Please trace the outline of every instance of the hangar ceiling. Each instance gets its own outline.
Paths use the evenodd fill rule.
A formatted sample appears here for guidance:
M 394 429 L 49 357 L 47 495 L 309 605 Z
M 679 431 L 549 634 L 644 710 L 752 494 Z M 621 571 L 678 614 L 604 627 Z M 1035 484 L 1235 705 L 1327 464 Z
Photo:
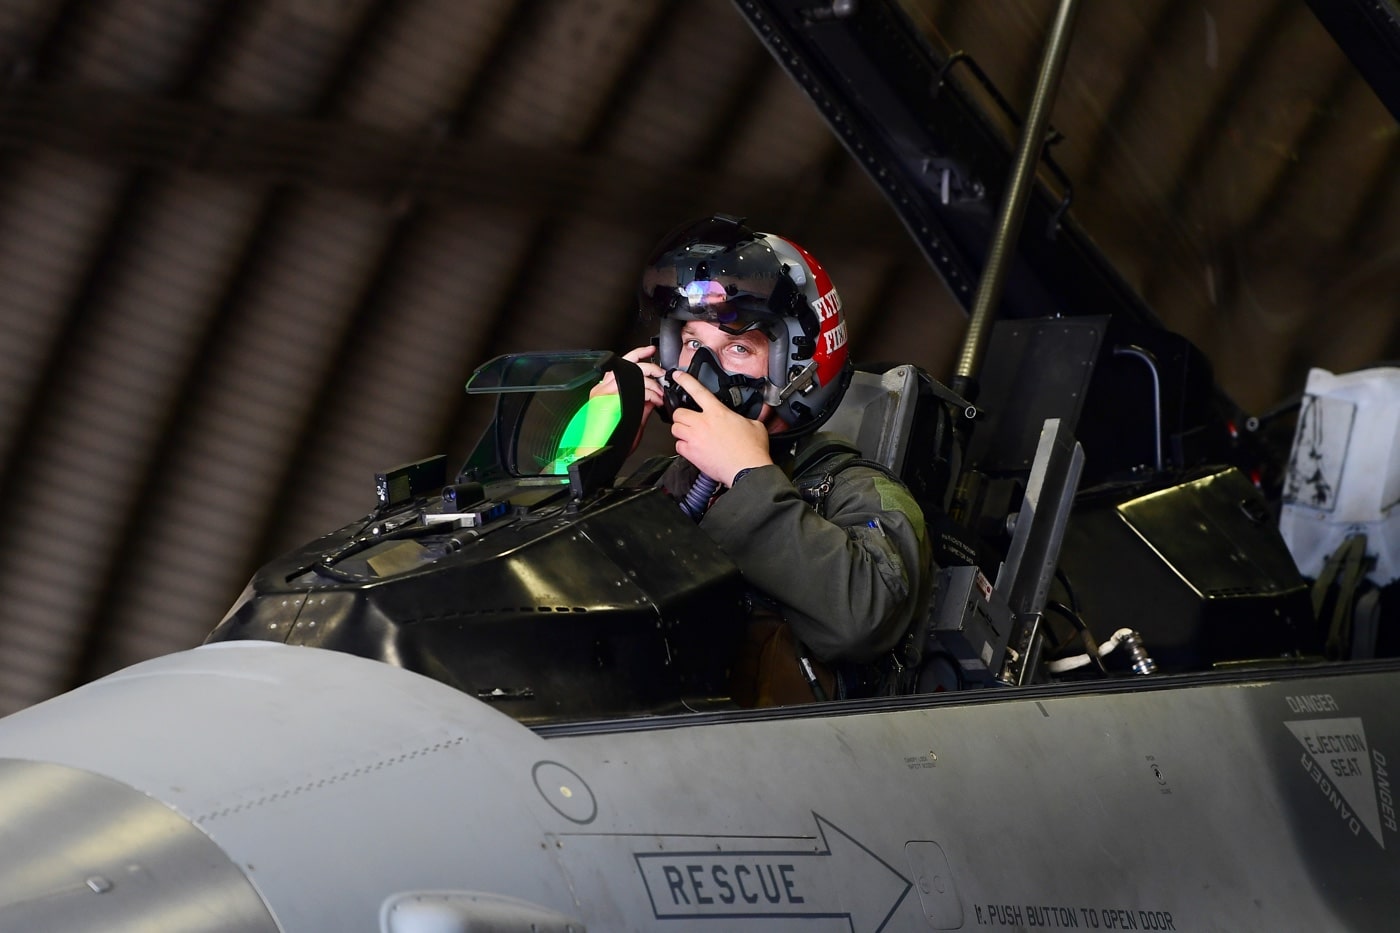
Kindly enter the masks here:
M 858 357 L 915 362 L 947 378 L 965 318 L 878 191 L 727 0 L 105 0 L 3 0 L 0 4 L 0 532 L 0 714 L 129 663 L 199 643 L 265 559 L 367 512 L 376 470 L 441 451 L 460 461 L 483 424 L 460 390 L 473 367 L 504 351 L 552 348 L 629 348 L 647 337 L 630 310 L 636 270 L 652 241 L 676 222 L 721 209 L 797 239 L 823 260 L 842 292 Z M 1306 6 L 1293 0 L 1085 0 L 1054 113 L 1055 157 L 1074 184 L 1073 214 L 1164 321 L 1206 351 L 1227 394 L 1254 413 L 1299 390 L 1310 365 L 1345 371 L 1394 357 L 1400 143 L 1396 123 Z M 907 0 L 906 9 L 937 50 L 966 50 L 1018 112 L 1024 112 L 1055 6 L 1051 0 Z

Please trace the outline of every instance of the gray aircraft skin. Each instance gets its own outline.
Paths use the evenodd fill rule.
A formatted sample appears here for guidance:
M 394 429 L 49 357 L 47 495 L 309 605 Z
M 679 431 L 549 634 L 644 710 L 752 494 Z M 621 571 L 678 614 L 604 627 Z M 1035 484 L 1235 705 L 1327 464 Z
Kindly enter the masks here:
M 1400 768 L 1400 659 L 1327 661 L 1281 618 L 1304 592 L 1296 568 L 1276 571 L 1283 540 L 1235 490 L 1234 468 L 1199 479 L 1185 468 L 1166 486 L 1109 506 L 1100 525 L 1067 523 L 1083 455 L 1043 398 L 1084 387 L 1020 382 L 991 365 L 982 392 L 1041 432 L 1019 526 L 993 593 L 1004 616 L 940 616 L 945 637 L 996 631 L 958 661 L 982 687 L 761 710 L 643 705 L 625 715 L 596 666 L 540 677 L 538 710 L 572 696 L 585 715 L 510 715 L 512 696 L 454 686 L 476 662 L 515 676 L 535 664 L 461 645 L 414 644 L 382 607 L 419 611 L 466 578 L 468 553 L 501 540 L 523 568 L 535 543 L 562 580 L 572 540 L 617 563 L 618 577 L 587 580 L 600 591 L 628 585 L 629 612 L 648 618 L 647 646 L 680 644 L 700 597 L 662 600 L 664 585 L 685 595 L 690 580 L 635 581 L 621 557 L 643 551 L 607 521 L 643 515 L 692 569 L 713 573 L 717 603 L 737 575 L 659 493 L 603 489 L 613 476 L 569 477 L 573 511 L 558 505 L 538 543 L 509 532 L 458 541 L 423 566 L 356 588 L 359 570 L 296 592 L 294 580 L 354 555 L 366 526 L 330 543 L 336 558 L 299 555 L 257 580 L 206 645 L 142 663 L 0 720 L 0 931 L 377 931 L 381 933 L 792 930 L 870 931 L 977 930 L 1313 931 L 1394 929 L 1400 908 L 1394 768 Z M 880 53 L 906 34 L 895 3 L 738 0 L 736 6 L 843 135 L 884 187 L 946 281 L 968 280 L 967 249 L 992 227 L 988 214 L 911 187 L 930 146 L 865 135 L 872 119 L 917 135 L 940 121 L 900 120 L 902 103 L 872 82 L 843 95 L 838 75 L 918 65 L 918 54 Z M 1038 360 L 1069 347 L 1110 368 L 1112 328 L 1151 316 L 1067 223 L 1026 245 L 1005 292 L 1012 318 L 1083 305 L 1112 316 L 1114 323 L 1027 325 L 988 352 Z M 1063 537 L 1072 577 L 1111 580 L 1102 613 L 1186 660 L 1162 673 L 1037 677 L 1038 622 Z M 992 157 L 951 90 L 936 101 L 968 134 L 940 148 L 945 181 L 975 177 Z M 592 595 L 545 619 L 580 630 L 615 607 Z M 335 604 L 314 636 L 300 613 L 317 591 Z M 1055 201 L 1031 197 L 1027 230 L 1050 230 Z M 1156 577 L 1138 576 L 1122 542 L 1139 541 Z M 416 522 L 453 513 L 395 501 Z M 635 694 L 651 696 L 670 671 L 649 670 Z M 394 582 L 420 573 L 439 589 L 394 590 Z M 1198 614 L 1173 646 L 1180 606 Z M 496 567 L 501 591 L 529 577 Z M 1365 1 L 1332 4 L 1370 23 Z M 967 472 L 1010 455 L 993 445 Z M 1111 524 L 1123 538 L 1085 543 Z M 546 640 L 520 622 L 519 644 Z M 928 89 L 927 76 L 893 85 Z
M 205 646 L 137 665 L 0 721 L 0 926 L 7 930 L 435 931 L 440 930 L 1173 930 L 1385 930 L 1400 909 L 1392 769 L 1400 758 L 1394 665 L 1350 666 L 1300 676 L 1171 678 L 1094 692 L 1047 688 L 938 695 L 855 708 L 826 706 L 675 721 L 593 723 L 542 734 L 425 676 L 336 652 L 255 642 Z

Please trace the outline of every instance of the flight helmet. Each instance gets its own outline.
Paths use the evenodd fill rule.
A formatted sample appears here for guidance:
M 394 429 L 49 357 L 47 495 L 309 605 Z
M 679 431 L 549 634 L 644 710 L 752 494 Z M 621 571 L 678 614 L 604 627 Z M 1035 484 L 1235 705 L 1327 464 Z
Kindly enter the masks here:
M 765 401 L 788 426 L 789 433 L 813 431 L 836 409 L 849 381 L 851 369 L 841 300 L 825 270 L 809 252 L 786 238 L 749 229 L 743 218 L 717 214 L 679 226 L 658 243 L 644 268 L 639 297 L 642 312 L 659 320 L 657 363 L 669 373 L 679 365 L 682 329 L 687 321 L 707 321 L 734 335 L 757 329 L 769 339 L 767 377 L 758 381 L 737 375 L 723 384 L 732 391 L 717 394 L 730 407 L 752 417 Z M 718 361 L 702 349 L 695 356 L 706 354 L 717 369 Z M 700 376 L 712 390 L 716 387 Z

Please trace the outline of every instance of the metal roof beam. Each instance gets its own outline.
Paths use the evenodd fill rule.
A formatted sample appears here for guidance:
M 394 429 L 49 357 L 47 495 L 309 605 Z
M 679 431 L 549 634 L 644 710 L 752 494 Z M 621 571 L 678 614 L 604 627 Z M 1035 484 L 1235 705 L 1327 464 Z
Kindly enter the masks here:
M 1308 0 L 1308 6 L 1372 88 L 1393 116 L 1400 120 L 1400 14 L 1393 0 Z
M 437 139 L 426 147 L 420 134 L 395 133 L 352 123 L 282 115 L 238 113 L 206 103 L 83 87 L 19 84 L 0 92 L 0 153 L 45 147 L 133 168 L 209 173 L 248 179 L 250 183 L 344 189 L 378 194 L 390 205 L 416 199 L 428 203 L 493 203 L 532 211 L 567 202 L 578 212 L 660 230 L 672 224 L 675 192 L 712 189 L 715 175 L 706 168 L 623 162 L 614 156 L 455 138 Z M 871 201 L 863 187 L 850 185 L 830 193 L 830 216 L 841 216 L 848 234 L 833 230 L 822 239 L 896 248 L 907 242 L 892 234 L 884 244 L 871 233 L 887 227 L 884 205 Z M 782 207 L 783 195 L 768 179 L 726 176 L 728 202 L 743 203 L 754 216 Z

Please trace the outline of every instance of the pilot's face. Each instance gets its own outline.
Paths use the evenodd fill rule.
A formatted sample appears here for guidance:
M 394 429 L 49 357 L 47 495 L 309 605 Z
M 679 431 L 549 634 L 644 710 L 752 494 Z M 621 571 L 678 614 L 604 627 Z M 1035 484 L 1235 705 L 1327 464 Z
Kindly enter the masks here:
M 768 340 L 761 331 L 755 330 L 736 335 L 726 333 L 717 325 L 706 322 L 686 322 L 682 328 L 679 368 L 683 370 L 688 368 L 695 351 L 702 346 L 707 347 L 713 352 L 724 370 L 730 373 L 758 378 L 766 377 L 768 368 Z
M 728 334 L 716 325 L 706 322 L 685 322 L 681 334 L 681 348 L 678 362 L 680 370 L 688 369 L 694 354 L 701 346 L 708 347 L 716 356 L 724 370 L 732 374 L 763 378 L 767 376 L 769 347 L 767 337 L 760 331 L 755 330 L 736 335 Z M 765 403 L 755 419 L 766 425 L 771 434 L 786 430 L 787 424 L 776 416 L 772 407 Z

